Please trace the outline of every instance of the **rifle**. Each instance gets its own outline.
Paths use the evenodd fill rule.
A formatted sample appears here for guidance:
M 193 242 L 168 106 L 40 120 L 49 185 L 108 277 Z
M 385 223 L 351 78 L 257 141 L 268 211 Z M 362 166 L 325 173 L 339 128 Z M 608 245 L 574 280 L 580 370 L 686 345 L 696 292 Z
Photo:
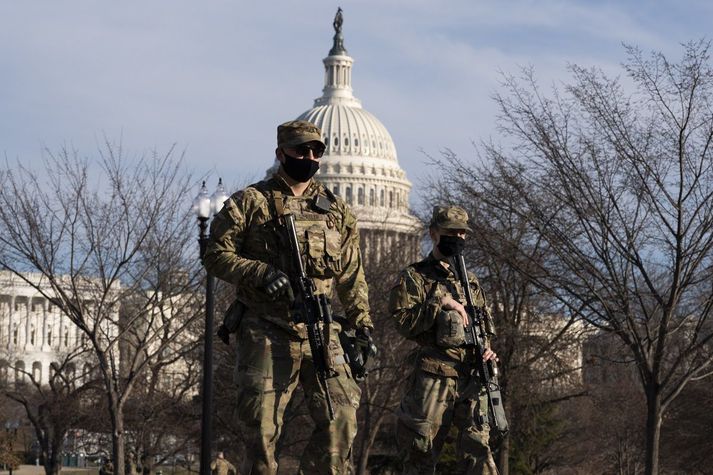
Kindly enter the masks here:
M 333 319 L 329 302 L 325 294 L 315 294 L 315 284 L 306 274 L 300 251 L 295 224 L 294 214 L 285 214 L 283 215 L 293 263 L 298 275 L 291 277 L 293 288 L 296 288 L 296 305 L 299 311 L 297 322 L 303 322 L 306 327 L 313 362 L 318 381 L 324 392 L 330 420 L 334 420 L 335 414 L 327 383 L 327 379 L 337 375 L 332 366 L 328 347 L 330 327 Z M 320 332 L 319 323 L 324 323 L 324 335 Z
M 488 404 L 488 418 L 493 428 L 504 436 L 509 429 L 502 402 L 500 387 L 497 380 L 498 370 L 495 360 L 484 361 L 483 356 L 485 349 L 485 336 L 484 320 L 486 316 L 483 307 L 475 307 L 463 255 L 460 253 L 453 257 L 457 276 L 465 293 L 466 303 L 466 310 L 469 320 L 468 325 L 465 329 L 466 345 L 474 345 L 477 361 L 476 365 L 482 386 L 486 389 Z

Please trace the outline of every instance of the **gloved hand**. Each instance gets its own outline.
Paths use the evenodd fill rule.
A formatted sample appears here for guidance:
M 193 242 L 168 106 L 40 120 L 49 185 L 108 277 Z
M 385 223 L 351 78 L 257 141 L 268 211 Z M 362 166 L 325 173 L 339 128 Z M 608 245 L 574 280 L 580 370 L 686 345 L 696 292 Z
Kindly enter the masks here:
M 375 356 L 377 352 L 377 349 L 373 342 L 371 335 L 371 327 L 363 326 L 356 329 L 355 334 L 356 340 L 356 344 L 360 350 L 366 357 L 371 356 Z
M 283 272 L 277 269 L 271 268 L 265 276 L 263 282 L 263 287 L 265 291 L 272 300 L 277 300 L 285 295 L 291 304 L 294 300 L 294 296 L 288 276 Z
M 218 328 L 217 333 L 217 335 L 224 344 L 229 345 L 230 343 L 230 333 L 227 327 L 223 324 Z

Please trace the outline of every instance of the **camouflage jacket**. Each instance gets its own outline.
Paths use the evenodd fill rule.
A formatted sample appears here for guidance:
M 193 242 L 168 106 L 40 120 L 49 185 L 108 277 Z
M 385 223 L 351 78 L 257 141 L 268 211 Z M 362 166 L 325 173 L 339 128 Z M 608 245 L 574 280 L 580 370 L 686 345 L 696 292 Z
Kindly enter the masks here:
M 404 337 L 418 342 L 422 348 L 421 353 L 463 362 L 467 351 L 463 348 L 444 348 L 436 346 L 436 319 L 441 310 L 440 300 L 443 296 L 450 295 L 465 306 L 466 302 L 462 287 L 451 268 L 447 267 L 430 253 L 427 258 L 406 268 L 400 275 L 397 284 L 390 291 L 389 310 L 398 331 Z M 474 274 L 469 272 L 469 279 L 475 306 L 487 307 L 484 296 L 478 281 Z M 489 346 L 490 338 L 495 335 L 490 313 L 486 311 L 488 317 L 485 323 L 485 327 L 488 338 L 485 345 Z
M 231 472 L 236 475 L 239 475 L 237 470 L 235 466 L 226 460 L 219 458 L 210 463 L 210 467 L 212 472 L 216 475 L 227 475 Z
M 314 178 L 301 197 L 295 197 L 288 184 L 276 173 L 272 178 L 247 187 L 231 196 L 213 220 L 209 239 L 204 258 L 204 264 L 208 271 L 220 278 L 235 285 L 238 299 L 246 305 L 246 314 L 259 316 L 300 334 L 304 333 L 303 324 L 293 324 L 287 300 L 272 302 L 263 289 L 265 275 L 273 266 L 291 276 L 294 272 L 285 229 L 277 220 L 278 207 L 282 208 L 281 213 L 294 213 L 302 257 L 307 275 L 313 279 L 318 293 L 323 293 L 331 298 L 335 287 L 347 318 L 355 327 L 366 326 L 373 327 L 369 314 L 368 293 L 359 246 L 359 236 L 356 218 L 344 201 L 330 192 Z M 319 196 L 324 209 L 319 209 L 315 204 Z

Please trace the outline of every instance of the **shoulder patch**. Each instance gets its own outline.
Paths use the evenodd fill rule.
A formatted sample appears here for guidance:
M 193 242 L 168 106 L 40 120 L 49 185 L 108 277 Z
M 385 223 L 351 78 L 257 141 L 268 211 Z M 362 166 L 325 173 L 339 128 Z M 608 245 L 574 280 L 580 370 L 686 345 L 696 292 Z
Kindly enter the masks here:
M 330 202 L 331 203 L 335 203 L 337 200 L 337 196 L 326 186 L 324 186 L 323 190 L 325 195 Z

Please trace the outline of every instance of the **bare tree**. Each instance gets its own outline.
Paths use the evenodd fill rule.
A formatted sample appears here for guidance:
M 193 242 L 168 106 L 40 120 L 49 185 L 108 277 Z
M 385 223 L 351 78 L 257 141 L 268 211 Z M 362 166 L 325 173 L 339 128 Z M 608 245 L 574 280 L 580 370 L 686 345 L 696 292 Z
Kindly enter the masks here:
M 390 452 L 393 448 L 392 424 L 387 424 L 395 419 L 395 414 L 401 400 L 406 380 L 410 376 L 413 360 L 408 358 L 415 345 L 399 335 L 388 311 L 388 294 L 402 268 L 411 263 L 403 261 L 403 248 L 401 254 L 395 251 L 377 259 L 373 256 L 367 256 L 366 260 L 371 263 L 366 269 L 369 286 L 371 314 L 375 326 L 374 339 L 379 353 L 369 361 L 369 375 L 361 385 L 362 393 L 360 409 L 358 413 L 359 428 L 355 442 L 354 456 L 355 474 L 368 475 L 370 467 L 370 457 L 375 452 L 382 458 L 391 458 L 396 455 Z M 379 444 L 380 440 L 389 442 Z
M 96 388 L 96 381 L 92 381 L 84 374 L 77 371 L 76 367 L 85 367 L 88 350 L 78 348 L 62 355 L 52 365 L 53 371 L 46 385 L 32 373 L 18 367 L 10 366 L 18 377 L 16 383 L 3 382 L 2 391 L 6 397 L 22 406 L 39 442 L 45 473 L 49 475 L 57 475 L 61 467 L 61 459 L 65 438 L 70 429 L 82 424 L 87 417 L 87 411 L 82 407 L 85 396 Z
M 584 320 L 619 337 L 632 356 L 646 401 L 646 474 L 658 473 L 662 417 L 689 382 L 710 376 L 713 357 L 711 350 L 711 270 L 713 263 L 713 117 L 711 99 L 713 78 L 707 41 L 684 44 L 681 62 L 672 63 L 660 52 L 647 58 L 636 48 L 627 47 L 628 61 L 624 66 L 629 82 L 610 78 L 598 70 L 571 66 L 574 81 L 560 92 L 556 87 L 548 98 L 540 89 L 531 71 L 525 70 L 521 78 L 505 77 L 503 93 L 495 96 L 500 109 L 500 125 L 510 145 L 506 151 L 492 145 L 487 147 L 488 157 L 504 193 L 514 198 L 503 205 L 529 223 L 550 250 L 545 258 L 525 273 L 562 304 L 565 315 Z
M 184 335 L 200 308 L 197 289 L 198 263 L 196 258 L 193 223 L 189 215 L 191 178 L 183 174 L 172 150 L 160 157 L 156 152 L 151 157 L 127 160 L 120 146 L 106 142 L 97 164 L 66 150 L 49 156 L 42 176 L 20 165 L 0 170 L 0 268 L 11 271 L 49 300 L 82 332 L 84 342 L 93 353 L 104 390 L 111 423 L 114 466 L 117 474 L 124 474 L 125 427 L 124 418 L 125 406 L 145 370 L 165 353 L 166 346 Z M 27 271 L 40 275 L 39 280 L 28 278 Z M 132 302 L 131 309 L 122 307 L 128 302 Z M 170 315 L 161 309 L 171 308 Z
M 130 445 L 133 449 L 130 455 L 134 462 L 141 461 L 142 473 L 152 473 L 155 466 L 164 464 L 177 457 L 191 452 L 199 435 L 198 419 L 193 398 L 198 395 L 199 380 L 202 373 L 200 343 L 196 338 L 200 333 L 201 319 L 192 319 L 191 324 L 179 338 L 174 338 L 169 326 L 165 325 L 159 337 L 162 352 L 151 360 L 142 375 L 126 406 L 126 426 L 130 435 Z M 179 318 L 183 315 L 172 308 L 156 309 L 164 314 L 163 318 Z M 179 302 L 185 296 L 177 296 L 172 303 Z

